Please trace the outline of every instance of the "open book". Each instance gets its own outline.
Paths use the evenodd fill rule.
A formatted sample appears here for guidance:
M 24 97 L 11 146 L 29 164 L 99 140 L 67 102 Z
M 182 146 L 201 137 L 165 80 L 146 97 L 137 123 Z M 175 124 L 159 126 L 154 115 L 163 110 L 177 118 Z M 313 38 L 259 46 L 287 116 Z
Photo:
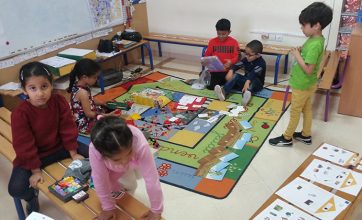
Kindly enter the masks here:
M 210 56 L 206 57 L 201 57 L 201 61 L 203 62 L 205 66 L 209 71 L 210 72 L 221 72 L 225 71 L 224 65 L 221 62 L 217 56 Z

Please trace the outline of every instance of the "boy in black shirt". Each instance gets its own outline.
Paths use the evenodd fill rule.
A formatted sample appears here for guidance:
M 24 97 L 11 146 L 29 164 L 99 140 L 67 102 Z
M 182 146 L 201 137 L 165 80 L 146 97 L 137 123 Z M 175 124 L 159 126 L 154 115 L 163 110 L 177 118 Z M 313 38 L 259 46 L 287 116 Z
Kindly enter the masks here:
M 220 85 L 216 85 L 214 90 L 216 94 L 221 101 L 224 101 L 227 95 L 233 90 L 238 90 L 242 91 L 243 95 L 243 100 L 242 105 L 247 105 L 251 97 L 251 93 L 255 93 L 263 89 L 264 82 L 265 78 L 266 66 L 265 60 L 263 59 L 261 55 L 263 48 L 263 46 L 261 42 L 257 40 L 253 40 L 246 45 L 245 52 L 245 57 L 235 64 L 229 71 L 226 76 L 227 83 L 222 87 Z M 234 72 L 243 67 L 245 71 L 245 76 Z

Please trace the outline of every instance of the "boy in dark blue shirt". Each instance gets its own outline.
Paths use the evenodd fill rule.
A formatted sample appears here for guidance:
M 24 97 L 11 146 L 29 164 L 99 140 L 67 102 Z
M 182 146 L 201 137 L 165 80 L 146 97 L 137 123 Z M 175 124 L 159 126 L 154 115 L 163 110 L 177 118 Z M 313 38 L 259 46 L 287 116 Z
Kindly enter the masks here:
M 227 83 L 222 87 L 220 85 L 216 85 L 214 90 L 216 94 L 221 101 L 224 101 L 227 95 L 233 90 L 237 90 L 242 91 L 243 95 L 243 100 L 242 105 L 247 105 L 251 97 L 251 93 L 255 93 L 263 89 L 265 79 L 266 65 L 265 61 L 261 55 L 263 48 L 263 46 L 261 42 L 257 40 L 253 40 L 246 45 L 245 52 L 245 57 L 235 64 L 229 71 L 226 76 Z M 240 68 L 244 68 L 245 76 L 234 72 L 240 69 Z

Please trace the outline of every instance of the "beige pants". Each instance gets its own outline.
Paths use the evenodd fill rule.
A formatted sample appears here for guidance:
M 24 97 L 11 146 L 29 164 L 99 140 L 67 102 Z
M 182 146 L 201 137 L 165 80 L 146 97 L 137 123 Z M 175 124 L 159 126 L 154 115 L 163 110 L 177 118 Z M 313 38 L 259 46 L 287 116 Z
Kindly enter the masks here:
M 122 177 L 118 180 L 122 187 L 129 193 L 133 195 L 137 187 L 137 180 L 141 178 L 141 175 L 140 175 L 138 170 L 134 169 L 130 169 L 132 170 L 128 170 L 124 175 L 123 173 Z
M 293 87 L 292 93 L 292 97 L 290 115 L 290 120 L 287 129 L 284 134 L 284 138 L 289 140 L 292 139 L 294 133 L 298 125 L 300 118 L 301 113 L 303 113 L 303 124 L 302 135 L 305 136 L 311 136 L 312 118 L 312 97 L 316 90 L 317 86 L 318 85 L 313 86 L 307 90 L 302 90 L 294 89 Z

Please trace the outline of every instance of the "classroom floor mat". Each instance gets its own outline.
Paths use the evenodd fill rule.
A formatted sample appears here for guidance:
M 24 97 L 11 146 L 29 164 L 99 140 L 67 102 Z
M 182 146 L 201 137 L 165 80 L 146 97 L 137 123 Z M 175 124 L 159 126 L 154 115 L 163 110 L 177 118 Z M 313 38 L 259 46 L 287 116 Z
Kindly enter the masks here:
M 134 101 L 134 94 L 140 94 L 146 90 L 158 90 L 171 101 L 162 107 L 158 106 L 143 106 L 138 119 L 133 121 L 134 125 L 140 128 L 143 132 L 148 134 L 149 142 L 159 149 L 154 159 L 162 182 L 207 196 L 219 199 L 226 198 L 230 193 L 282 115 L 282 108 L 284 92 L 265 89 L 253 96 L 247 106 L 241 106 L 242 96 L 237 93 L 231 94 L 224 102 L 218 101 L 214 91 L 193 89 L 181 79 L 159 72 L 155 72 L 113 89 L 120 91 L 118 97 L 114 97 L 114 90 L 111 98 L 119 102 L 128 103 Z M 289 106 L 291 95 L 288 96 L 287 106 Z M 137 104 L 137 109 L 141 108 Z

